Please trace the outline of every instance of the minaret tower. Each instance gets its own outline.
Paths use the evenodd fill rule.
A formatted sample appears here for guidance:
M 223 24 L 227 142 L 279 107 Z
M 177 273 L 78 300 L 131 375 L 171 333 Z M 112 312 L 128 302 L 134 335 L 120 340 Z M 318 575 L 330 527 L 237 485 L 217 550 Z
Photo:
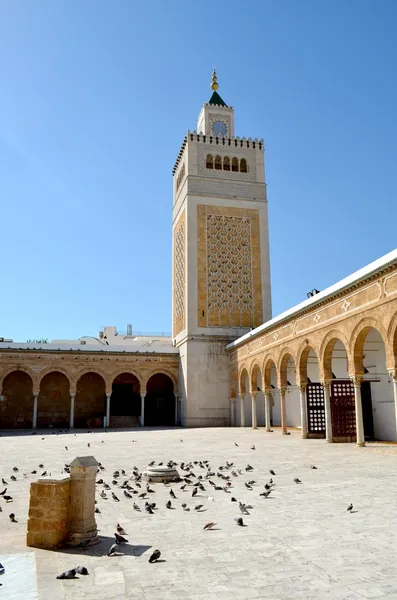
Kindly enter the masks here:
M 204 104 L 198 118 L 197 131 L 187 131 L 173 170 L 173 341 L 180 350 L 180 375 L 181 423 L 186 426 L 220 426 L 229 424 L 229 411 L 228 358 L 224 350 L 227 344 L 271 318 L 268 218 L 264 164 L 264 140 L 234 137 L 234 109 L 226 104 L 219 94 L 217 76 L 214 69 L 211 86 L 213 93 L 208 103 Z

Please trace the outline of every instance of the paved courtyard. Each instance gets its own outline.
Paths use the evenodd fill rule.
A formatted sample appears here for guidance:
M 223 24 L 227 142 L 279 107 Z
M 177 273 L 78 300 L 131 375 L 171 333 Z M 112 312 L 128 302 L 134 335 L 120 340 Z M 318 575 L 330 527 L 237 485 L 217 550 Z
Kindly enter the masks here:
M 199 429 L 139 430 L 69 434 L 3 435 L 0 439 L 0 476 L 8 481 L 8 493 L 14 497 L 13 503 L 0 500 L 0 560 L 6 572 L 0 576 L 0 598 L 32 600 L 36 598 L 97 600 L 106 599 L 166 600 L 170 599 L 209 600 L 282 599 L 351 600 L 383 598 L 397 600 L 397 446 L 372 444 L 361 449 L 349 444 L 327 444 L 322 440 L 301 440 L 298 431 L 284 437 L 277 431 L 238 429 Z M 204 480 L 206 490 L 193 499 L 190 491 L 180 491 L 180 484 L 172 485 L 177 497 L 173 502 L 176 510 L 168 510 L 169 489 L 162 484 L 153 485 L 157 493 L 148 495 L 158 508 L 154 515 L 133 511 L 133 500 L 143 507 L 145 500 L 125 498 L 122 491 L 112 486 L 121 501 L 103 500 L 97 492 L 98 508 L 97 523 L 102 543 L 88 550 L 43 551 L 25 547 L 30 482 L 36 478 L 31 473 L 41 462 L 53 476 L 60 473 L 65 463 L 83 455 L 92 455 L 107 468 L 99 475 L 110 485 L 114 469 L 123 469 L 130 474 L 134 465 L 144 471 L 149 461 L 181 461 L 208 460 L 215 473 L 227 461 L 234 462 L 234 469 L 242 469 L 242 475 L 232 478 L 231 494 L 215 490 Z M 106 556 L 118 521 L 128 533 L 129 545 L 121 547 L 124 556 Z M 86 565 L 90 574 L 71 581 L 56 581 L 56 574 L 78 565 Z M 238 527 L 233 518 L 240 516 L 238 503 L 231 502 L 231 496 L 253 507 L 244 518 L 245 527 Z M 268 499 L 259 496 L 270 477 L 269 468 L 275 469 L 275 488 Z M 148 558 L 155 547 L 161 549 L 163 562 L 148 564 Z M 213 531 L 204 531 L 203 527 L 209 520 L 218 523 Z M 16 483 L 10 480 L 15 465 L 19 468 Z M 252 491 L 244 486 L 248 480 L 256 480 Z M 8 514 L 15 512 L 18 523 L 10 523 Z M 355 511 L 352 515 L 345 510 L 352 501 Z M 203 512 L 196 512 L 193 507 L 200 503 L 204 505 Z M 188 513 L 181 509 L 184 501 L 192 508 Z M 204 470 L 194 465 L 195 474 L 205 474 Z M 245 472 L 247 462 L 255 468 L 252 472 Z M 303 484 L 294 484 L 294 477 L 298 477 Z M 314 462 L 318 469 L 309 469 Z

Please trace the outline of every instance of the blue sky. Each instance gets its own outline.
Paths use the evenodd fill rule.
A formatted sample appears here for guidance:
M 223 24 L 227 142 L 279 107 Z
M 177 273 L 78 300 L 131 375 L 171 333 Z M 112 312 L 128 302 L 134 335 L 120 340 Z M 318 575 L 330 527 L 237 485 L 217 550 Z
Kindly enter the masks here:
M 0 181 L 1 269 L 0 335 L 20 341 L 35 337 L 68 338 L 94 334 L 104 325 L 116 325 L 123 330 L 129 322 L 136 331 L 171 331 L 171 255 L 172 167 L 187 129 L 194 129 L 201 105 L 209 99 L 212 66 L 216 65 L 222 98 L 235 108 L 236 135 L 265 139 L 270 231 L 273 316 L 303 300 L 311 288 L 323 289 L 396 247 L 397 84 L 395 79 L 397 51 L 397 3 L 393 0 L 264 0 L 217 2 L 156 1 L 138 3 L 131 0 L 2 0 L 0 7 Z

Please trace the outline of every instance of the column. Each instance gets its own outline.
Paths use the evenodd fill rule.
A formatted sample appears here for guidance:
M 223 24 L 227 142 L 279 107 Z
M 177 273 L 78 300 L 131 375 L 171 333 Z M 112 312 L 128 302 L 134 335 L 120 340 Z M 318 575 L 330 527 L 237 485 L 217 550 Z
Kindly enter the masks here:
M 287 434 L 287 425 L 286 404 L 286 388 L 284 387 L 280 387 L 282 388 L 279 388 L 281 404 L 281 416 L 282 434 L 285 435 Z
M 301 437 L 306 440 L 308 437 L 307 411 L 306 392 L 306 384 L 299 385 L 300 393 L 300 402 L 301 424 Z
M 397 435 L 397 370 L 389 370 L 389 376 L 391 377 L 393 384 L 394 404 L 395 413 L 396 429 L 396 437 Z
M 70 499 L 69 508 L 70 512 L 67 544 L 73 546 L 83 543 L 90 545 L 98 543 L 97 528 L 95 518 L 95 485 L 98 463 L 93 456 L 87 456 L 85 457 L 79 457 L 73 460 L 70 465 L 71 469 L 70 484 Z
M 322 382 L 324 393 L 325 416 L 326 434 L 326 441 L 330 443 L 334 442 L 333 441 L 332 422 L 331 408 L 330 391 L 330 382 L 326 381 Z
M 252 410 L 252 427 L 253 429 L 257 429 L 257 411 L 256 398 L 257 392 L 253 391 L 255 392 L 251 392 Z
M 271 431 L 271 417 L 272 401 L 272 397 L 271 392 L 272 391 L 269 390 L 265 391 L 265 417 L 266 431 L 269 432 Z
M 145 418 L 145 399 L 146 393 L 141 393 L 141 418 L 140 422 L 142 427 L 144 426 Z
M 35 429 L 37 428 L 37 418 L 38 400 L 39 392 L 34 392 L 33 397 L 34 395 L 33 413 L 32 428 Z
M 236 425 L 236 399 L 235 397 L 231 397 L 230 400 L 230 425 L 231 427 L 235 427 Z
M 178 394 L 176 393 L 174 393 L 175 401 L 175 426 L 179 425 L 178 424 Z
M 111 393 L 106 393 L 106 427 L 110 427 L 110 405 Z
M 72 429 L 74 426 L 74 420 L 75 400 L 75 393 L 70 393 L 70 420 L 69 427 Z
M 245 419 L 244 400 L 244 395 L 242 394 L 240 394 L 240 425 L 241 427 L 245 427 Z
M 356 442 L 358 446 L 365 446 L 364 429 L 362 408 L 361 389 L 361 384 L 363 377 L 360 375 L 356 375 L 350 378 L 354 385 L 355 399 L 355 405 L 356 427 Z

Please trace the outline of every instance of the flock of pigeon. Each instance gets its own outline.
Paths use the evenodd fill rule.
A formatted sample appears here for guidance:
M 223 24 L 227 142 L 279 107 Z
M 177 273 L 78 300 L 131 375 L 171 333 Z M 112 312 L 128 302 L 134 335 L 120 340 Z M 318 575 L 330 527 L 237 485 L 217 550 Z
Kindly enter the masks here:
M 194 501 L 194 505 L 190 506 L 185 501 L 180 504 L 182 510 L 188 512 L 192 509 L 199 514 L 207 509 L 203 503 L 197 503 L 198 497 L 205 498 L 212 503 L 216 492 L 230 495 L 230 502 L 238 504 L 241 515 L 233 519 L 240 528 L 246 526 L 242 516 L 249 515 L 254 506 L 236 500 L 233 483 L 236 478 L 243 476 L 247 479 L 244 483 L 246 490 L 258 489 L 256 480 L 249 478 L 254 468 L 248 463 L 244 469 L 237 468 L 233 462 L 226 462 L 214 470 L 207 460 L 176 463 L 171 459 L 166 465 L 170 468 L 178 467 L 180 475 L 164 485 L 168 490 L 169 499 L 165 502 L 165 509 L 172 510 L 178 507 L 177 500 L 188 493 Z M 156 493 L 152 481 L 144 479 L 143 473 L 134 465 L 131 477 L 122 469 L 112 472 L 111 485 L 104 480 L 106 470 L 102 463 L 98 464 L 96 485 L 101 488 L 98 498 L 100 502 L 109 500 L 120 502 L 120 496 L 131 503 L 132 509 L 137 512 L 145 512 L 152 515 L 160 509 L 157 503 L 148 500 Z M 118 523 L 114 535 L 115 539 L 107 553 L 108 557 L 121 555 L 120 546 L 129 543 L 124 528 Z M 2 478 L 2 484 L 6 486 L 0 493 L 0 498 L 8 504 L 13 502 L 13 497 L 7 492 L 11 483 L 17 481 L 18 467 L 13 467 L 13 474 L 6 479 Z M 59 574 L 56 579 L 73 579 L 80 575 L 88 575 L 88 569 L 82 565 Z M 258 495 L 266 500 L 274 490 L 276 473 L 272 468 L 268 473 L 272 476 Z M 161 550 L 155 549 L 149 559 L 149 563 L 155 563 L 160 560 Z M 210 521 L 203 526 L 205 531 L 213 530 L 217 523 Z M 11 523 L 19 523 L 12 511 L 9 516 Z M 62 472 L 70 473 L 70 465 L 66 463 Z M 352 503 L 346 508 L 349 513 L 354 512 Z M 294 484 L 303 484 L 299 478 L 293 478 Z M 101 514 L 100 509 L 96 500 L 95 512 Z M 40 473 L 42 477 L 51 474 L 45 470 Z M 79 546 L 83 549 L 89 544 L 83 541 Z M 6 569 L 0 564 L 0 576 Z M 39 470 L 44 469 L 44 464 L 39 464 Z M 153 460 L 148 466 L 152 467 L 156 464 Z M 311 465 L 310 469 L 317 469 L 316 465 Z M 162 466 L 164 462 L 158 462 L 157 466 Z M 33 470 L 31 474 L 37 474 L 37 470 Z M 254 444 L 250 450 L 257 449 Z M 23 477 L 27 477 L 28 473 L 23 473 Z M 0 513 L 3 510 L 0 503 Z

